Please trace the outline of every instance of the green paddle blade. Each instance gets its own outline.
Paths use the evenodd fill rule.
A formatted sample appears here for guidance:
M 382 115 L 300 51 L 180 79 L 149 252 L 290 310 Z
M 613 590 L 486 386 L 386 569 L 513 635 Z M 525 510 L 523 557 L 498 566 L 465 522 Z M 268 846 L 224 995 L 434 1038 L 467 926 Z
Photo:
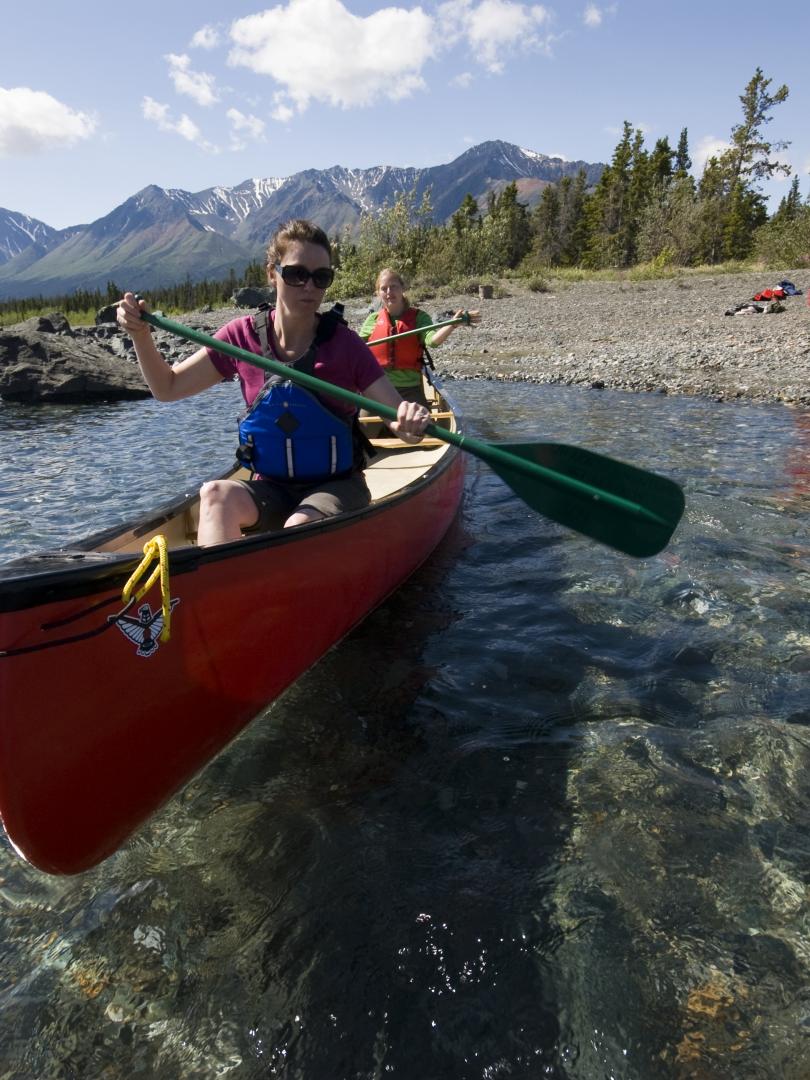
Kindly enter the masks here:
M 497 449 L 539 467 L 535 469 L 513 466 L 500 455 L 487 457 L 487 461 L 500 478 L 534 510 L 585 535 L 635 557 L 647 557 L 656 554 L 666 546 L 682 515 L 685 503 L 682 490 L 676 483 L 666 478 L 581 448 L 556 443 L 498 444 Z

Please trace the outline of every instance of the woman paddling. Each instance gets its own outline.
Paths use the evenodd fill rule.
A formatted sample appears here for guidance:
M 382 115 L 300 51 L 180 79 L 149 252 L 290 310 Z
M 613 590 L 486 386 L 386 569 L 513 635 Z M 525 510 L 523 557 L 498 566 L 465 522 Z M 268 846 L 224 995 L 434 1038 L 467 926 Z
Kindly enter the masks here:
M 368 315 L 359 332 L 360 337 L 367 341 L 378 361 L 403 399 L 428 405 L 424 392 L 422 375 L 425 359 L 425 348 L 441 345 L 451 335 L 458 323 L 448 325 L 377 345 L 373 343 L 378 339 L 429 327 L 432 322 L 428 314 L 412 306 L 404 293 L 404 281 L 397 272 L 385 267 L 378 275 L 375 290 L 381 302 L 380 311 Z M 460 310 L 455 313 L 454 319 L 464 320 L 462 326 L 480 322 L 480 313 Z
M 249 448 L 262 468 L 250 481 L 216 479 L 201 486 L 198 544 L 209 545 L 237 539 L 245 533 L 304 524 L 364 506 L 371 500 L 362 470 L 364 462 L 354 423 L 354 410 L 339 399 L 317 397 L 277 379 L 269 379 L 255 366 L 204 347 L 172 368 L 154 345 L 150 327 L 139 317 L 145 303 L 129 291 L 119 303 L 117 322 L 132 337 L 138 361 L 153 396 L 159 401 L 173 401 L 192 396 L 226 379 L 239 378 L 246 405 L 254 407 Z M 301 367 L 317 377 L 396 409 L 398 418 L 389 425 L 393 434 L 409 444 L 420 441 L 430 414 L 422 403 L 403 400 L 363 341 L 341 321 L 317 311 L 332 280 L 331 248 L 327 235 L 313 223 L 299 219 L 288 222 L 276 231 L 267 251 L 267 281 L 276 288 L 277 305 L 268 318 L 255 321 L 251 315 L 237 318 L 218 330 L 214 337 L 262 356 L 264 336 L 268 353 L 278 360 Z

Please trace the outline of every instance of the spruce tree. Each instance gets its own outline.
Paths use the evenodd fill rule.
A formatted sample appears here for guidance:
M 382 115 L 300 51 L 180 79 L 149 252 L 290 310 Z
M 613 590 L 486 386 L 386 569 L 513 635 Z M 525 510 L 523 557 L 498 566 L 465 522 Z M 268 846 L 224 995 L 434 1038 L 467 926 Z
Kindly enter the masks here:
M 585 170 L 580 168 L 570 187 L 566 187 L 561 199 L 560 212 L 560 226 L 561 260 L 563 265 L 572 266 L 580 264 L 586 243 L 586 229 L 585 206 L 587 194 L 587 178 Z
M 713 156 L 707 160 L 698 188 L 698 195 L 700 210 L 698 261 L 711 264 L 718 262 L 723 258 L 723 237 L 725 204 L 726 198 L 724 172 L 717 157 Z
M 775 106 L 785 101 L 789 94 L 789 88 L 784 84 L 772 94 L 767 90 L 772 80 L 766 79 L 759 66 L 740 97 L 743 110 L 743 121 L 731 129 L 731 148 L 722 155 L 722 163 L 730 177 L 729 190 L 739 179 L 745 183 L 756 182 L 771 178 L 775 173 L 791 174 L 790 166 L 771 159 L 773 154 L 785 149 L 790 145 L 789 141 L 769 141 L 764 137 L 763 127 L 772 121 L 771 113 Z
M 506 185 L 499 195 L 491 190 L 488 196 L 488 212 L 484 224 L 485 243 L 489 258 L 488 268 L 494 271 L 506 268 L 515 268 L 528 252 L 531 241 L 531 233 L 527 206 L 519 201 L 516 181 Z
M 785 84 L 771 94 L 769 88 L 771 82 L 758 67 L 739 99 L 743 108 L 743 122 L 731 128 L 731 146 L 718 157 L 708 161 L 699 189 L 702 224 L 701 232 L 706 261 L 714 262 L 722 258 L 745 258 L 752 251 L 754 230 L 763 224 L 767 217 L 764 200 L 759 190 L 760 183 L 777 173 L 790 174 L 790 166 L 779 162 L 773 155 L 788 146 L 787 142 L 766 140 L 763 129 L 770 121 L 773 108 L 785 100 L 789 92 Z
M 681 179 L 687 177 L 692 166 L 692 162 L 688 150 L 688 137 L 687 128 L 682 128 L 680 135 L 678 145 L 675 156 L 674 167 L 674 173 L 676 178 Z
M 544 187 L 540 199 L 531 215 L 531 223 L 533 234 L 532 254 L 538 263 L 549 266 L 556 266 L 560 264 L 561 256 L 560 231 L 560 211 L 563 194 L 563 186 L 567 182 L 570 186 L 570 177 L 564 177 L 559 186 L 552 183 Z
M 764 223 L 767 216 L 762 197 L 750 187 L 745 185 L 742 181 L 738 181 L 732 190 L 723 220 L 722 251 L 724 259 L 739 260 L 747 258 L 753 250 L 755 228 Z
M 671 149 L 668 138 L 665 136 L 657 140 L 654 148 L 650 156 L 650 178 L 652 187 L 651 196 L 660 200 L 668 188 L 673 178 L 673 161 L 676 157 L 676 153 Z
M 772 217 L 772 221 L 780 223 L 795 220 L 801 208 L 801 200 L 799 188 L 799 179 L 797 175 L 793 177 L 788 194 L 781 200 L 777 210 Z
M 467 193 L 458 209 L 451 217 L 451 223 L 457 234 L 460 234 L 469 229 L 480 224 L 481 218 L 477 202 L 471 194 Z
M 653 186 L 653 173 L 650 155 L 644 148 L 643 132 L 625 121 L 621 140 L 616 147 L 610 166 L 604 170 L 594 192 L 585 202 L 585 228 L 586 238 L 583 256 L 584 265 L 594 268 L 631 265 L 635 259 L 638 232 L 643 211 L 652 196 Z M 665 151 L 661 150 L 656 167 L 661 168 Z

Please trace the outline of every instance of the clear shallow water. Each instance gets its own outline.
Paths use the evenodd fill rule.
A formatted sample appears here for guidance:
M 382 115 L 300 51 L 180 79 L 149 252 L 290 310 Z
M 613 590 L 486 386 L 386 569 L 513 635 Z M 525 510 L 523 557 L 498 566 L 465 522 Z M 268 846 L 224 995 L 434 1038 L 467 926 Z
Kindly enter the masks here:
M 658 469 L 685 484 L 688 514 L 666 553 L 640 562 L 600 548 L 533 514 L 472 458 L 461 517 L 431 563 L 260 718 L 114 857 L 92 872 L 67 880 L 47 878 L 0 848 L 0 1063 L 9 1077 L 202 1078 L 502 1078 L 806 1077 L 810 1058 L 810 952 L 808 948 L 810 705 L 810 477 L 810 416 L 776 407 L 464 382 L 452 388 L 473 433 L 488 439 L 560 439 Z M 124 494 L 144 509 L 228 463 L 238 399 L 226 388 L 175 407 L 142 403 L 93 409 L 0 409 L 0 452 L 13 465 L 0 496 L 0 559 L 101 528 L 123 517 Z

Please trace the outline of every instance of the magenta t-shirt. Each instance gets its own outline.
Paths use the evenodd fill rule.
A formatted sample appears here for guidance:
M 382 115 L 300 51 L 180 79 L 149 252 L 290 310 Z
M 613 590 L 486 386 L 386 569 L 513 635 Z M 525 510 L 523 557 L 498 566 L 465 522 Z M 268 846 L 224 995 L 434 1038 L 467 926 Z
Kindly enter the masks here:
M 318 347 L 313 372 L 314 376 L 361 395 L 384 374 L 372 352 L 356 333 L 343 324 L 338 324 L 332 337 Z M 249 363 L 207 348 L 208 357 L 224 379 L 239 378 L 245 402 L 249 407 L 271 373 Z M 213 337 L 261 356 L 261 344 L 253 326 L 252 317 L 248 315 L 233 320 L 218 330 Z M 355 410 L 349 403 L 330 397 L 327 403 L 334 412 L 348 414 Z M 275 340 L 268 324 L 268 337 L 276 359 Z

